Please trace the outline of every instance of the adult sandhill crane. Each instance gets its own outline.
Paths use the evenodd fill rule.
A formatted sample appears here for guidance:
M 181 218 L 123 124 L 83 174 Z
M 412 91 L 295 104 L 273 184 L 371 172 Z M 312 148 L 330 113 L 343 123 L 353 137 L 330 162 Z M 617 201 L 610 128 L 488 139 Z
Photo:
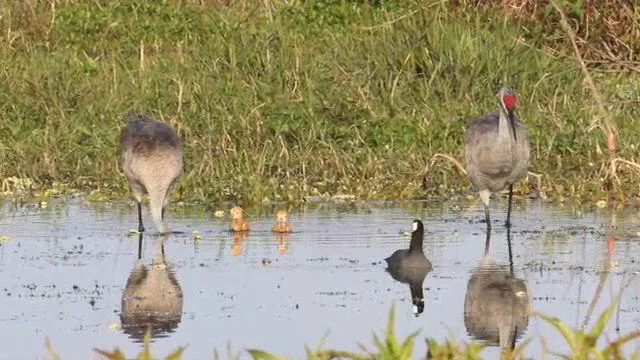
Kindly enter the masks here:
M 125 176 L 137 202 L 138 208 L 139 232 L 144 232 L 141 203 L 143 195 L 149 194 L 150 208 L 153 220 L 161 234 L 169 232 L 169 228 L 163 223 L 164 211 L 169 199 L 169 194 L 183 170 L 183 154 L 179 138 L 175 131 L 167 124 L 155 121 L 143 115 L 129 114 L 127 126 L 122 130 L 120 137 L 120 145 L 123 159 L 123 170 Z
M 467 173 L 472 184 L 478 188 L 480 197 L 484 205 L 487 230 L 491 230 L 491 225 L 489 213 L 489 201 L 491 193 L 501 191 L 508 186 L 509 192 L 506 226 L 511 227 L 510 217 L 513 191 L 513 184 L 527 175 L 530 155 L 528 132 L 524 125 L 520 123 L 514 113 L 516 102 L 516 95 L 510 87 L 503 87 L 499 92 L 499 109 L 498 113 L 487 114 L 472 120 L 467 129 L 465 141 L 465 157 Z
M 497 265 L 490 257 L 489 252 L 490 232 L 487 232 L 485 250 L 478 268 L 474 270 L 468 282 L 464 305 L 464 323 L 469 334 L 477 340 L 482 340 L 492 344 L 499 344 L 502 351 L 514 348 L 517 338 L 523 334 L 528 325 L 529 315 L 529 297 L 527 287 L 524 281 L 514 276 L 511 249 L 510 229 L 507 229 L 507 233 L 509 248 L 509 268 Z
M 423 251 L 424 228 L 423 223 L 419 220 L 413 220 L 412 236 L 409 249 L 400 249 L 395 251 L 392 255 L 385 259 L 388 266 L 387 270 L 394 280 L 404 283 L 409 284 L 414 308 L 414 314 L 417 316 L 423 312 L 424 308 L 424 298 L 422 285 L 426 276 L 432 269 L 432 264 L 426 257 Z

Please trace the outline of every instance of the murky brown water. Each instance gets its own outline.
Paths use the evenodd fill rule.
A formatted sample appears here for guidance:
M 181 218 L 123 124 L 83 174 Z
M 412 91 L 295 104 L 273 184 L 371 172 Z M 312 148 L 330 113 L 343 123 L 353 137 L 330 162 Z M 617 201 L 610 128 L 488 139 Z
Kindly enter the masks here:
M 519 339 L 534 338 L 526 353 L 533 357 L 540 357 L 540 336 L 546 336 L 547 346 L 560 352 L 567 350 L 559 336 L 539 318 L 518 316 L 518 304 L 528 301 L 532 309 L 556 316 L 572 325 L 591 324 L 622 287 L 622 301 L 606 331 L 610 337 L 640 328 L 639 285 L 636 275 L 640 270 L 640 218 L 635 211 L 612 212 L 608 210 L 580 212 L 533 202 L 515 207 L 511 237 L 513 270 L 511 275 L 505 229 L 496 222 L 486 258 L 484 224 L 477 222 L 484 216 L 480 205 L 459 211 L 456 203 L 434 204 L 427 203 L 311 205 L 290 212 L 295 232 L 284 238 L 271 234 L 273 208 L 246 210 L 254 230 L 241 240 L 226 232 L 229 221 L 198 212 L 170 209 L 167 214 L 174 229 L 185 232 L 167 237 L 162 258 L 159 237 L 148 234 L 143 238 L 142 259 L 138 260 L 138 238 L 126 233 L 136 226 L 135 209 L 119 202 L 92 208 L 75 201 L 46 208 L 4 206 L 0 218 L 0 235 L 12 237 L 0 246 L 0 340 L 3 358 L 41 358 L 46 354 L 44 343 L 48 336 L 55 350 L 66 359 L 95 358 L 92 348 L 111 349 L 117 345 L 130 355 L 140 350 L 141 325 L 151 321 L 156 327 L 154 354 L 163 355 L 179 345 L 187 345 L 186 358 L 210 358 L 216 348 L 224 355 L 229 344 L 235 352 L 252 346 L 300 358 L 306 345 L 315 346 L 326 334 L 326 346 L 357 351 L 359 342 L 372 348 L 371 332 L 384 329 L 391 304 L 396 303 L 396 330 L 402 336 L 421 329 L 416 351 L 425 352 L 423 337 L 469 339 L 471 335 L 483 338 L 496 338 L 486 317 L 465 318 L 465 299 L 495 319 L 502 319 L 494 303 L 511 293 L 519 296 L 503 300 L 503 307 L 514 309 L 509 320 L 518 327 Z M 424 249 L 434 268 L 423 281 L 424 311 L 415 317 L 409 285 L 393 280 L 383 260 L 397 249 L 408 247 L 409 238 L 399 232 L 410 231 L 413 218 L 422 218 L 426 229 Z M 503 222 L 505 204 L 496 200 L 492 211 L 494 220 Z M 157 309 L 160 315 L 152 319 L 140 315 L 139 309 Z M 497 346 L 484 351 L 486 358 L 496 358 Z M 194 242 L 192 231 L 198 230 L 203 238 Z M 640 348 L 636 342 L 627 348 L 629 352 Z M 150 232 L 156 230 L 144 214 Z M 475 271 L 483 263 L 486 271 Z

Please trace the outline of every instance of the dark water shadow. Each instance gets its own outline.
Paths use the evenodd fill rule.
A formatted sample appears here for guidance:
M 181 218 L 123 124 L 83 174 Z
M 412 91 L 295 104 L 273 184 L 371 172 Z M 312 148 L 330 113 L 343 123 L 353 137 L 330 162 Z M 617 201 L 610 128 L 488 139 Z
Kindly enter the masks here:
M 142 259 L 142 252 L 143 234 L 141 233 L 138 240 L 138 255 L 134 266 L 128 278 L 122 295 L 120 316 L 122 331 L 137 342 L 142 342 L 146 332 L 150 330 L 152 338 L 163 338 L 175 331 L 181 322 L 183 310 L 183 293 L 179 283 L 170 266 L 164 250 L 164 245 L 169 236 L 167 235 L 154 239 L 154 257 L 151 265 L 145 265 Z
M 495 263 L 489 252 L 491 237 L 490 231 L 487 232 L 484 252 L 479 265 L 473 272 L 467 284 L 464 306 L 464 323 L 468 333 L 474 339 L 482 341 L 490 345 L 499 345 L 501 350 L 511 349 L 515 348 L 516 341 L 523 335 L 528 325 L 530 301 L 527 287 L 524 281 L 515 277 L 513 269 L 513 258 L 511 248 L 511 233 L 508 227 L 507 232 L 507 245 L 509 249 L 509 265 Z
M 187 233 L 184 231 L 176 230 L 172 230 L 171 232 L 165 233 L 155 232 L 147 235 L 157 238 L 163 238 L 169 235 L 183 235 Z M 141 233 L 144 234 L 145 232 Z

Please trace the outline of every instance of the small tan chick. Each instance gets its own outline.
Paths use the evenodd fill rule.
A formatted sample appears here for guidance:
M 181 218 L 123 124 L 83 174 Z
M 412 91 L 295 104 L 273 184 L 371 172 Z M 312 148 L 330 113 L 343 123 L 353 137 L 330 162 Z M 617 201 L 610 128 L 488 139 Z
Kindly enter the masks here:
M 249 231 L 249 225 L 248 221 L 243 218 L 243 209 L 237 206 L 230 209 L 231 223 L 231 231 L 238 232 L 242 232 Z
M 278 233 L 288 233 L 292 231 L 291 226 L 288 220 L 288 214 L 286 210 L 279 210 L 276 214 L 276 220 L 272 228 L 272 231 Z

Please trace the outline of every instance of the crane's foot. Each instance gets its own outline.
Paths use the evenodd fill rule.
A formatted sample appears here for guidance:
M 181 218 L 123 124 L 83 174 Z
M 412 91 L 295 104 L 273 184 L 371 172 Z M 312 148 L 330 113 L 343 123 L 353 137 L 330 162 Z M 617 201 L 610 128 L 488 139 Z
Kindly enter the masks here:
M 141 224 L 139 224 L 138 231 L 139 233 L 143 233 L 145 230 L 144 226 Z

